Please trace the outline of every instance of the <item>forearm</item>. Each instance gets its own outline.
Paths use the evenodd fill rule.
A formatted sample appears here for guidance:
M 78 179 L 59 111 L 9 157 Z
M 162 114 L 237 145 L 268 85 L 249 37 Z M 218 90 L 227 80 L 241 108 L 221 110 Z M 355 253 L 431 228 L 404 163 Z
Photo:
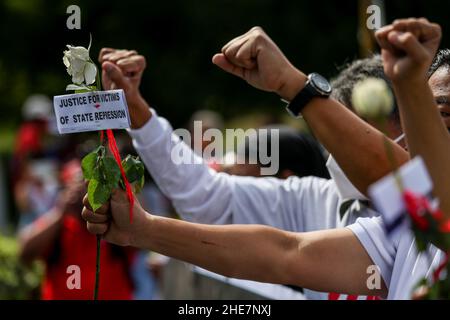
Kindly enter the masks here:
M 408 146 L 412 156 L 420 155 L 424 159 L 434 184 L 434 194 L 439 198 L 441 208 L 450 219 L 450 198 L 448 195 L 450 188 L 450 137 L 439 113 L 430 88 L 426 81 L 425 80 L 412 84 L 405 85 L 399 84 L 393 85 L 397 97 L 400 110 L 403 127 L 406 133 Z
M 140 95 L 135 95 L 127 101 L 130 118 L 131 126 L 132 129 L 138 129 L 142 127 L 149 121 L 152 116 L 149 106 L 143 97 L 139 94 Z
M 148 216 L 147 221 L 140 232 L 135 233 L 140 236 L 133 241 L 135 246 L 147 249 L 188 262 L 209 270 L 226 276 L 264 282 L 287 284 L 290 278 L 284 265 L 291 251 L 297 249 L 298 244 L 296 239 L 288 233 L 265 226 L 243 226 L 237 225 L 215 226 L 195 224 L 166 218 Z
M 350 180 L 359 191 L 366 194 L 369 186 L 384 176 L 392 170 L 392 166 L 386 155 L 383 139 L 383 134 L 362 120 L 337 101 L 330 99 L 322 99 L 318 98 L 312 100 L 303 110 L 302 115 L 317 138 L 333 156 Z M 285 86 L 278 94 L 290 102 L 304 85 L 307 77 L 299 71 L 292 73 L 289 86 Z M 401 165 L 409 160 L 409 154 L 391 140 L 390 142 L 398 164 Z
M 61 229 L 63 215 L 58 209 L 54 209 L 20 232 L 20 259 L 26 263 L 29 263 L 35 259 L 42 258 L 53 244 Z
M 387 156 L 383 138 L 383 134 L 362 120 L 338 102 L 334 100 L 314 99 L 304 110 L 303 115 L 305 119 L 317 138 L 333 156 L 354 186 L 363 194 L 367 194 L 368 187 L 393 170 L 392 165 Z M 389 142 L 393 151 L 398 165 L 402 165 L 409 160 L 409 154 L 394 142 L 389 139 Z
M 211 271 L 230 277 L 270 283 L 296 285 L 319 291 L 355 294 L 371 294 L 376 295 L 385 293 L 385 287 L 375 291 L 367 289 L 367 268 L 373 263 L 359 241 L 350 230 L 345 229 L 305 233 L 292 233 L 264 226 L 238 225 L 216 226 L 194 224 L 182 221 L 147 215 L 143 223 L 133 232 L 134 236 L 130 245 L 150 250 L 194 264 Z

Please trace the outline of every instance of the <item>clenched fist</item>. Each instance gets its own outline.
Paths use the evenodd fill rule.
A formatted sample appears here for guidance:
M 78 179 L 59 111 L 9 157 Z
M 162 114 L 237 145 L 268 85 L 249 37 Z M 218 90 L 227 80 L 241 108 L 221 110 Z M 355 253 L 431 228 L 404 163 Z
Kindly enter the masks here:
M 427 19 L 423 18 L 417 19 L 415 18 L 396 20 L 392 25 L 385 26 L 376 33 L 376 37 L 379 44 L 382 49 L 382 54 L 385 72 L 388 77 L 395 83 L 400 83 L 414 81 L 426 81 L 427 72 L 439 46 L 441 38 L 441 30 L 440 26 L 434 23 L 430 23 Z
M 288 60 L 277 46 L 260 27 L 254 27 L 247 33 L 232 40 L 222 48 L 221 53 L 217 54 L 213 57 L 213 63 L 228 72 L 243 79 L 255 88 L 270 92 L 274 92 L 286 100 L 292 100 L 295 96 L 303 87 L 307 79 L 305 75 L 294 67 Z
M 143 73 L 146 67 L 146 60 L 144 56 L 140 55 L 135 50 L 121 50 L 109 48 L 103 48 L 100 52 L 99 57 L 99 61 L 102 65 L 102 75 L 103 87 L 108 90 L 113 89 L 123 89 L 125 93 L 129 109 L 132 126 L 134 128 L 139 128 L 147 122 L 151 116 L 148 105 L 142 97 L 139 89 L 141 82 Z
M 130 222 L 129 209 L 129 203 L 126 193 L 121 189 L 114 190 L 109 203 L 104 205 L 94 213 L 86 195 L 83 200 L 84 207 L 82 211 L 82 217 L 87 223 L 87 227 L 88 231 L 94 234 L 103 236 L 105 240 L 114 244 L 122 246 L 132 246 L 135 244 L 134 237 L 139 234 L 145 220 L 151 217 L 141 206 L 139 202 L 135 199 L 133 211 L 133 222 Z

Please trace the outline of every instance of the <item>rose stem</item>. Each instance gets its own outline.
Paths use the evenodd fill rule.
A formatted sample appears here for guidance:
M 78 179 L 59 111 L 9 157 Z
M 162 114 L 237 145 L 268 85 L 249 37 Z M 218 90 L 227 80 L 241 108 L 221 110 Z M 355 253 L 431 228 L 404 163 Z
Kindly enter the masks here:
M 98 293 L 100 278 L 100 254 L 101 236 L 99 235 L 96 236 L 97 240 L 97 244 L 96 261 L 96 268 L 95 281 L 94 296 L 94 300 L 98 300 Z

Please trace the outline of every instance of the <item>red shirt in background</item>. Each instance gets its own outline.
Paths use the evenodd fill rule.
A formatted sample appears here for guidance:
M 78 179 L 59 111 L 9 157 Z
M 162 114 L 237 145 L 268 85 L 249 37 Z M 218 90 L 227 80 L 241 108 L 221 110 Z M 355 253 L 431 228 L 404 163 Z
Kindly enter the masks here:
M 47 261 L 45 277 L 42 288 L 42 300 L 92 300 L 95 281 L 96 249 L 96 236 L 87 232 L 85 223 L 76 217 L 68 215 L 64 217 L 60 238 L 59 254 L 56 263 L 50 263 Z M 101 247 L 101 258 L 100 280 L 98 300 L 128 300 L 132 298 L 133 287 L 129 272 L 133 254 L 129 250 L 122 260 L 112 252 L 112 245 L 102 240 Z M 67 285 L 67 280 L 75 273 L 67 273 L 67 268 L 72 265 L 76 265 L 80 267 L 81 283 L 81 288 L 70 290 Z

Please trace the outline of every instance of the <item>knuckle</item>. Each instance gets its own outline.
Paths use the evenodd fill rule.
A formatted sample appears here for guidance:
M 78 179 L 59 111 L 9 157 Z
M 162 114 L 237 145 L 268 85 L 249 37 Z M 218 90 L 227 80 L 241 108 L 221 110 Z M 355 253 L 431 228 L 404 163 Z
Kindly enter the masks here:
M 233 53 L 232 48 L 233 47 L 229 47 L 227 48 L 223 51 L 223 53 L 224 55 L 229 58 L 232 54 Z
M 254 27 L 253 32 L 254 35 L 257 39 L 265 37 L 265 33 L 262 27 L 256 26 L 258 27 Z
M 129 58 L 124 58 L 119 60 L 115 63 L 117 64 L 115 65 L 122 66 L 130 64 L 130 62 Z
M 415 38 L 415 37 L 411 32 L 407 32 L 407 34 L 406 32 L 402 38 L 403 42 L 408 43 L 414 40 Z
M 240 51 L 236 53 L 236 59 L 241 60 L 245 59 L 245 53 L 241 51 Z
M 87 193 L 83 198 L 83 205 L 87 207 L 91 206 L 90 205 L 88 198 L 88 197 Z
M 87 229 L 90 233 L 95 234 L 104 234 L 107 230 L 107 225 L 105 224 L 100 224 L 87 222 Z
M 90 213 L 91 213 L 90 210 L 85 207 L 82 210 L 81 215 L 83 219 L 87 221 L 88 219 L 89 221 Z
M 142 68 L 146 68 L 147 64 L 146 58 L 144 56 L 140 55 L 139 55 L 137 60 L 138 64 L 142 66 Z
M 258 32 L 264 32 L 263 28 L 259 26 L 254 26 L 251 30 L 251 31 Z
M 105 55 L 112 51 L 114 49 L 108 48 L 102 48 L 99 53 L 99 59 L 103 59 Z
M 442 34 L 442 28 L 439 24 L 435 23 L 434 23 L 430 25 L 432 26 L 431 27 L 440 35 Z
M 93 224 L 89 222 L 87 222 L 86 227 L 88 231 L 89 232 L 93 234 L 96 234 L 96 226 Z

